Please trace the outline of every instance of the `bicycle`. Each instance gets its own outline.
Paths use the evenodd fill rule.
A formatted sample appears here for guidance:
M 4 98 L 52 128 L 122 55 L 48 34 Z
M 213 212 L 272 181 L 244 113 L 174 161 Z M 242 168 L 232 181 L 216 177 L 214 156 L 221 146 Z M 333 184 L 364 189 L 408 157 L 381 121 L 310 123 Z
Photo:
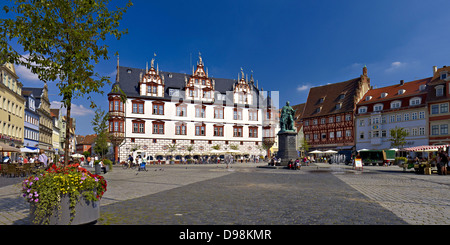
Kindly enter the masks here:
M 122 162 L 121 165 L 122 163 L 122 168 L 125 169 L 129 168 L 134 169 L 139 165 L 136 163 L 131 162 L 130 164 L 130 161 L 126 161 L 128 162 Z

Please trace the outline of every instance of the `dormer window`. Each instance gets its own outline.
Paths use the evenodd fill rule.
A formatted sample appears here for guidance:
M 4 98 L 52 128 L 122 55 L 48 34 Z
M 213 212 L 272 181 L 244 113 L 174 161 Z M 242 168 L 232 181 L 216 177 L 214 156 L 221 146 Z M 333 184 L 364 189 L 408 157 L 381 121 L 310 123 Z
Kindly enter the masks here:
M 367 111 L 367 106 L 363 106 L 358 109 L 358 113 L 366 113 Z
M 342 103 L 338 103 L 337 105 L 336 103 L 335 109 L 338 110 L 342 108 Z
M 405 93 L 407 91 L 405 89 L 401 89 L 399 90 L 398 91 L 399 96 L 400 95 Z
M 316 108 L 314 113 L 319 113 L 321 109 L 321 107 L 317 107 L 319 108 Z
M 443 96 L 444 92 L 444 85 L 439 85 L 435 87 L 436 92 L 436 96 Z
M 321 104 L 319 103 L 323 103 L 324 99 L 324 97 L 320 98 L 318 103 Z
M 366 99 L 364 100 L 368 101 L 373 97 L 371 96 L 366 96 Z
M 443 80 L 447 78 L 447 73 L 442 73 L 440 76 L 441 80 Z
M 426 86 L 427 85 L 422 84 L 424 85 L 420 85 L 419 90 L 421 91 L 425 90 Z
M 345 94 L 340 94 L 338 99 L 341 100 L 345 98 Z
M 375 106 L 374 104 L 373 110 L 376 111 L 382 111 L 383 109 L 383 104 L 376 104 Z
M 393 101 L 392 103 L 391 101 L 390 107 L 391 109 L 400 108 L 401 106 L 401 101 Z
M 388 93 L 384 92 L 385 93 L 381 93 L 381 98 L 383 98 L 387 97 Z

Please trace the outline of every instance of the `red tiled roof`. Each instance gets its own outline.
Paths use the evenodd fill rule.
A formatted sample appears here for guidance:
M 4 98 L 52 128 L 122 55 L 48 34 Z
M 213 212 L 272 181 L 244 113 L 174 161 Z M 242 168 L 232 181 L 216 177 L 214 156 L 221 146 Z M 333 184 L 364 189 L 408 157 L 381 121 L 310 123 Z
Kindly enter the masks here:
M 400 98 L 407 97 L 421 93 L 425 93 L 428 91 L 425 89 L 421 91 L 420 88 L 421 85 L 427 85 L 428 82 L 431 81 L 431 77 L 426 78 L 409 82 L 407 82 L 402 85 L 399 82 L 398 84 L 380 88 L 372 89 L 367 92 L 357 105 L 362 105 L 376 103 L 376 102 L 392 100 Z M 386 97 L 381 97 L 382 93 L 387 93 Z M 399 94 L 399 90 L 404 90 L 403 94 Z M 366 100 L 367 96 L 371 96 L 371 100 Z
M 310 89 L 306 104 L 303 113 L 302 118 L 307 118 L 327 115 L 353 111 L 354 107 L 354 97 L 356 93 L 356 90 L 359 86 L 359 82 L 361 81 L 361 77 L 342 82 L 325 85 L 323 86 L 313 87 Z M 336 105 L 341 103 L 341 108 L 336 110 Z M 319 112 L 316 112 L 317 108 L 321 108 Z M 343 94 L 343 98 L 339 97 Z

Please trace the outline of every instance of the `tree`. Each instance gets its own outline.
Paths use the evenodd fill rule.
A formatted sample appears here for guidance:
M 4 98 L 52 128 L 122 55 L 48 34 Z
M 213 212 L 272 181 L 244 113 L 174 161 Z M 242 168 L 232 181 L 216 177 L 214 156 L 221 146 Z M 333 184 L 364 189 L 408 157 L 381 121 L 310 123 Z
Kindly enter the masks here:
M 118 31 L 119 23 L 128 7 L 132 6 L 131 0 L 124 8 L 119 8 L 115 11 L 110 11 L 107 6 L 110 0 L 42 0 L 38 1 L 20 0 L 15 0 L 13 6 L 4 6 L 5 17 L 10 11 L 13 15 L 10 19 L 0 19 L 0 64 L 7 62 L 25 66 L 38 76 L 43 82 L 55 81 L 60 91 L 59 96 L 63 96 L 61 101 L 67 109 L 67 122 L 71 121 L 71 109 L 72 99 L 86 95 L 91 102 L 91 107 L 95 109 L 95 104 L 91 99 L 90 93 L 104 93 L 101 89 L 105 83 L 110 83 L 109 77 L 100 75 L 94 71 L 94 65 L 98 63 L 100 59 L 109 60 L 108 47 L 104 42 L 107 37 L 111 35 L 119 40 L 122 34 L 126 34 L 128 30 Z M 67 165 L 69 158 L 69 127 L 66 128 L 65 162 Z M 21 54 L 8 43 L 14 40 L 21 46 L 26 54 Z
M 303 153 L 305 153 L 309 150 L 310 146 L 305 138 L 303 137 L 301 141 L 301 146 L 299 147 L 299 151 Z
M 408 136 L 408 132 L 403 128 L 395 127 L 395 129 L 391 129 L 390 132 L 390 136 L 392 137 L 388 140 L 391 141 L 391 147 L 402 148 L 406 143 L 405 137 Z
M 95 115 L 91 123 L 93 127 L 94 132 L 98 135 L 95 141 L 94 152 L 98 153 L 103 158 L 106 153 L 108 150 L 108 135 L 109 137 L 108 124 L 109 114 L 99 108 L 95 111 Z

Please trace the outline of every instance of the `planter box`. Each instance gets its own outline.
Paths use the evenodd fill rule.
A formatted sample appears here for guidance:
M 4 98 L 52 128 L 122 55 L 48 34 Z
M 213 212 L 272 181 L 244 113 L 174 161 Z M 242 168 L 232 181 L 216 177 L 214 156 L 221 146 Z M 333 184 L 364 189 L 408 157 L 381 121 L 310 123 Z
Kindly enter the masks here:
M 99 219 L 100 215 L 100 201 L 93 202 L 85 200 L 84 196 L 80 196 L 78 202 L 75 206 L 75 215 L 71 223 L 70 221 L 71 215 L 70 205 L 70 201 L 69 196 L 65 195 L 61 197 L 61 209 L 55 208 L 53 214 L 50 218 L 49 223 L 51 225 L 77 225 L 93 223 Z M 35 204 L 30 204 L 30 220 L 32 224 L 36 224 L 34 223 L 35 215 L 34 217 Z

